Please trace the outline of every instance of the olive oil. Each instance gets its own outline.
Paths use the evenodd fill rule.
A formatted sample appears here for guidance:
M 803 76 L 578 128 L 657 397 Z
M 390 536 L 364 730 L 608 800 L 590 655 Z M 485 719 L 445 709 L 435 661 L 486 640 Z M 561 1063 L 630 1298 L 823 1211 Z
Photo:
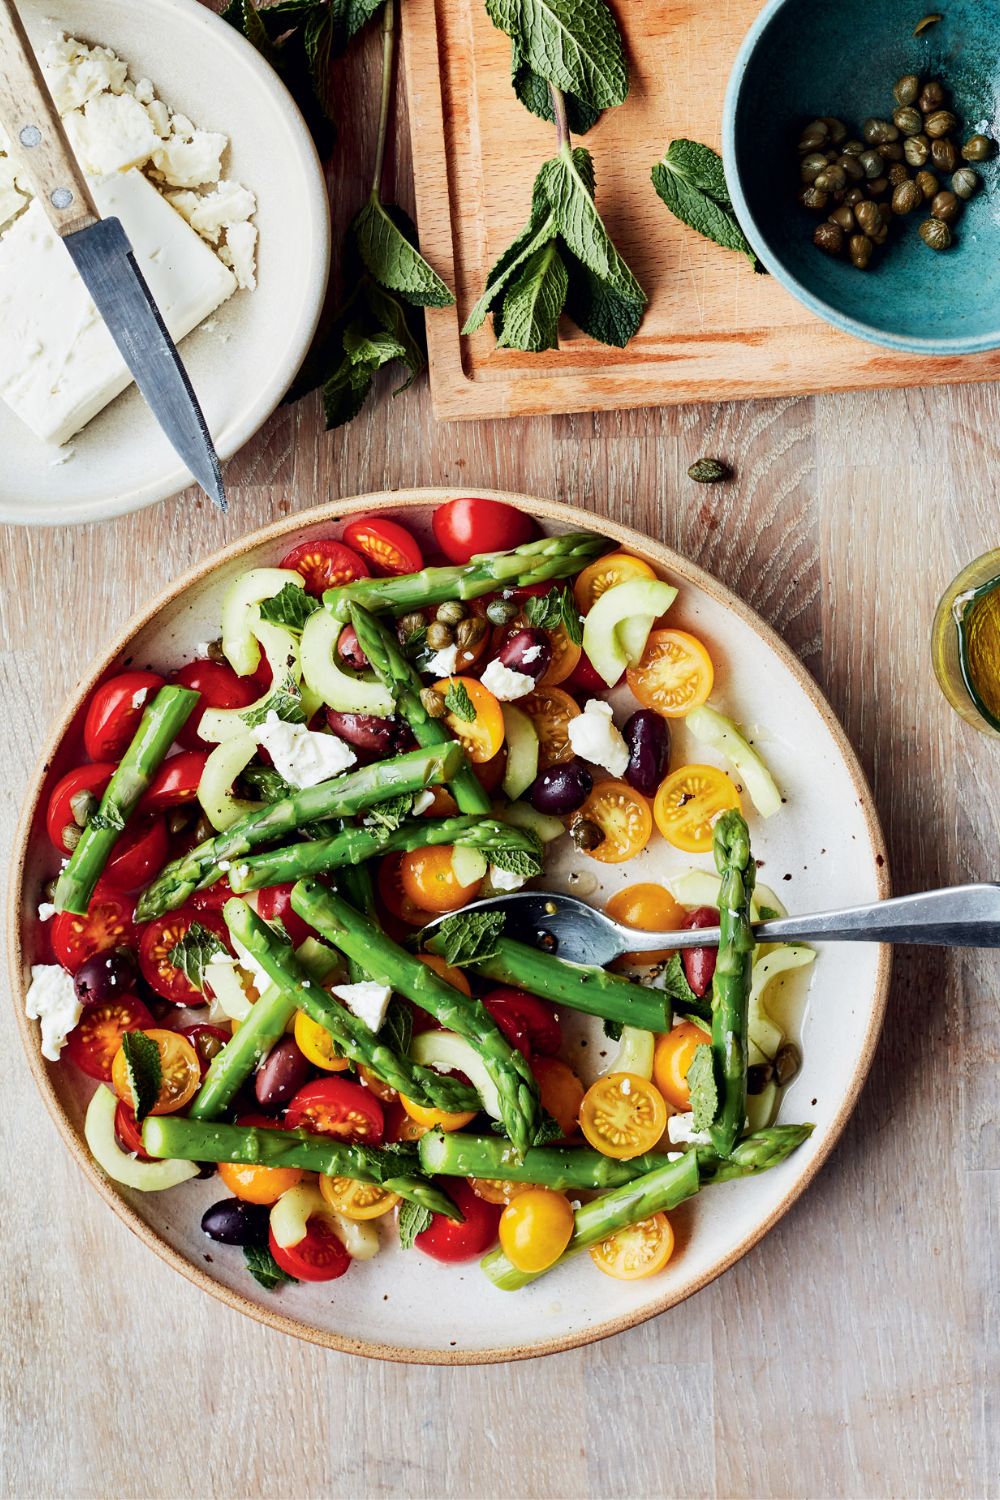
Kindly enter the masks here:
M 940 601 L 932 629 L 932 654 L 938 681 L 947 699 L 963 718 L 984 732 L 1000 735 L 1000 549 L 978 559 L 959 574 Z

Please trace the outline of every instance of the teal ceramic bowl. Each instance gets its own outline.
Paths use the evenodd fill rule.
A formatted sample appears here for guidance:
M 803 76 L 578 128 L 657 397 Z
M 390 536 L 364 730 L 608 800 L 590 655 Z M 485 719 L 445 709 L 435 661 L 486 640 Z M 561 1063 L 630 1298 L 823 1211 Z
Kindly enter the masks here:
M 1000 169 L 995 161 L 975 165 L 984 182 L 954 227 L 955 243 L 949 251 L 936 253 L 924 245 L 917 232 L 922 212 L 897 221 L 866 273 L 820 252 L 811 241 L 818 218 L 800 207 L 797 141 L 802 126 L 816 116 L 838 116 L 858 138 L 866 117 L 891 118 L 894 81 L 906 72 L 942 79 L 959 119 L 962 139 L 979 129 L 996 140 L 1000 113 L 1000 0 L 940 0 L 944 18 L 917 38 L 912 31 L 925 12 L 921 0 L 769 0 L 744 42 L 731 75 L 725 103 L 723 136 L 726 176 L 738 218 L 764 266 L 807 307 L 842 330 L 888 347 L 935 356 L 952 356 L 1000 348 Z

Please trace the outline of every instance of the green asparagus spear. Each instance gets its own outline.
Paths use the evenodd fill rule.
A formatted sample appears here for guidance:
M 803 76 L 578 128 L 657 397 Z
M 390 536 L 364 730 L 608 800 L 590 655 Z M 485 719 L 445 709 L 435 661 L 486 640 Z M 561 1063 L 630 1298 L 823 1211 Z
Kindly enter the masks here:
M 373 883 L 369 866 L 365 863 L 343 867 L 338 877 L 338 887 L 342 896 L 357 910 L 370 919 L 374 916 L 375 907 Z M 363 969 L 348 957 L 347 964 L 350 983 L 364 982 L 365 977 Z
M 512 939 L 501 937 L 497 942 L 495 955 L 471 964 L 478 974 L 497 983 L 521 988 L 561 1005 L 592 1015 L 655 1032 L 667 1031 L 671 1023 L 670 999 L 663 993 L 597 967 L 572 963 Z M 425 943 L 429 952 L 442 952 L 441 938 L 433 936 Z
M 277 884 L 290 882 L 345 866 L 358 866 L 369 858 L 393 852 L 412 850 L 434 844 L 453 844 L 480 849 L 487 857 L 495 850 L 516 850 L 531 854 L 537 853 L 537 844 L 530 833 L 489 818 L 466 816 L 441 819 L 420 819 L 408 822 L 388 834 L 362 828 L 350 828 L 331 838 L 302 842 L 247 858 L 230 869 L 230 883 L 234 892 L 243 893 Z
M 324 592 L 323 602 L 344 624 L 349 621 L 352 602 L 372 611 L 407 611 L 452 599 L 469 600 L 501 588 L 522 588 L 550 580 L 571 577 L 612 547 L 611 542 L 588 533 L 568 533 L 561 536 L 544 537 L 507 552 L 481 554 L 464 565 L 425 568 L 414 574 L 384 578 L 362 579 Z
M 503 1121 L 515 1151 L 520 1154 L 532 1144 L 541 1122 L 537 1083 L 523 1055 L 510 1045 L 482 1004 L 459 991 L 396 944 L 348 904 L 315 881 L 300 881 L 292 890 L 291 901 L 293 910 L 350 958 L 354 959 L 373 980 L 393 988 L 434 1016 L 441 1024 L 465 1037 L 478 1052 L 499 1092 Z
M 442 720 L 431 718 L 420 697 L 422 684 L 419 675 L 403 653 L 392 630 L 388 629 L 360 604 L 350 603 L 349 612 L 359 643 L 378 679 L 394 698 L 398 712 L 407 720 L 419 744 L 426 747 L 449 742 L 452 734 Z M 484 815 L 490 812 L 490 800 L 467 761 L 452 778 L 450 789 L 461 813 Z
M 85 915 L 95 887 L 121 833 L 181 729 L 198 701 L 200 693 L 180 687 L 163 687 L 146 707 L 136 732 L 106 788 L 98 808 L 85 827 L 67 865 L 56 883 L 54 904 L 58 910 Z
M 712 1043 L 717 1081 L 721 1083 L 719 1110 L 709 1132 L 718 1156 L 729 1157 L 746 1122 L 746 1090 L 748 1003 L 755 938 L 751 924 L 750 905 L 756 874 L 747 825 L 740 813 L 732 809 L 721 816 L 714 827 L 714 858 L 721 881 L 719 901 L 721 932 L 712 990 Z
M 344 1143 L 328 1135 L 199 1121 L 173 1116 L 148 1116 L 143 1126 L 143 1145 L 148 1155 L 158 1158 L 251 1164 L 280 1168 L 296 1167 L 330 1176 L 383 1184 L 386 1189 L 452 1219 L 461 1220 L 462 1215 L 447 1194 L 418 1175 L 399 1169 L 408 1163 L 405 1155 L 395 1162 L 393 1151 Z
M 448 781 L 463 761 L 461 746 L 454 744 L 414 750 L 389 761 L 378 762 L 300 791 L 241 817 L 226 830 L 166 866 L 141 895 L 135 913 L 141 922 L 183 905 L 197 889 L 213 884 L 225 871 L 223 866 L 240 860 L 255 847 L 291 835 L 297 828 L 326 818 L 348 816 L 404 792 L 412 792 Z

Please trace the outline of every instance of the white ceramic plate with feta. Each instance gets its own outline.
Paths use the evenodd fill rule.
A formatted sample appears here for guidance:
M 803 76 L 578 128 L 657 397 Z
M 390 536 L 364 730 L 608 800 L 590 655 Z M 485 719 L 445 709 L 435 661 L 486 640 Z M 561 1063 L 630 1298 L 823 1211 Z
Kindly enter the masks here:
M 147 0 L 139 7 L 112 0 L 22 0 L 20 10 L 37 49 L 60 33 L 111 49 L 128 67 L 131 82 L 147 78 L 171 114 L 189 118 L 199 131 L 228 138 L 221 161 L 224 180 L 245 186 L 256 198 L 256 290 L 236 289 L 209 317 L 184 294 L 184 266 L 214 285 L 217 297 L 232 288 L 232 274 L 207 243 L 181 222 L 189 245 L 177 241 L 178 323 L 198 324 L 179 346 L 222 459 L 231 457 L 267 419 L 294 378 L 315 331 L 328 279 L 330 251 L 329 209 L 322 169 L 305 124 L 279 78 L 242 36 L 196 0 Z M 116 398 L 60 448 L 39 439 L 5 402 L 0 402 L 0 520 L 20 524 L 82 523 L 126 513 L 175 494 L 192 482 L 133 385 Z M 105 209 L 127 218 L 126 180 L 112 178 Z M 39 254 L 35 292 L 41 306 L 55 275 Z M 61 358 L 52 380 L 72 383 L 71 363 Z M 69 326 L 77 309 L 68 307 L 64 321 Z M 63 256 L 62 247 L 54 243 L 50 254 Z M 178 191 L 168 180 L 162 191 Z
M 381 1358 L 440 1363 L 478 1363 L 554 1352 L 629 1328 L 697 1291 L 749 1250 L 801 1194 L 832 1149 L 857 1099 L 877 1044 L 888 990 L 889 950 L 866 944 L 827 944 L 776 1003 L 802 1042 L 803 1069 L 785 1091 L 778 1120 L 816 1122 L 813 1136 L 783 1165 L 758 1177 L 712 1188 L 671 1215 L 679 1249 L 664 1272 L 647 1280 L 620 1283 L 600 1274 L 585 1256 L 516 1294 L 494 1289 L 475 1265 L 445 1266 L 387 1240 L 380 1255 L 336 1282 L 263 1291 L 247 1275 L 241 1252 L 209 1242 L 198 1227 L 202 1212 L 221 1196 L 217 1180 L 189 1182 L 168 1192 L 143 1194 L 117 1188 L 97 1169 L 82 1140 L 82 1120 L 92 1086 L 74 1067 L 43 1062 L 36 1027 L 22 1013 L 30 966 L 44 943 L 37 914 L 40 891 L 58 863 L 44 831 L 48 789 L 69 767 L 62 745 L 98 680 L 124 663 L 166 670 L 190 658 L 198 643 L 217 635 L 222 595 L 235 576 L 250 567 L 273 565 L 301 540 L 340 535 L 344 518 L 377 510 L 403 521 L 431 552 L 431 511 L 462 491 L 417 491 L 358 498 L 284 519 L 226 549 L 184 576 L 130 622 L 86 674 L 43 750 L 14 847 L 10 907 L 13 998 L 31 1069 L 54 1120 L 87 1177 L 129 1227 L 181 1273 L 231 1306 L 286 1332 L 338 1349 Z M 535 498 L 476 490 L 521 506 L 549 532 L 597 530 L 646 560 L 680 591 L 670 619 L 706 642 L 716 667 L 715 703 L 753 731 L 787 801 L 770 820 L 749 817 L 762 882 L 775 887 L 790 910 L 803 912 L 879 899 L 889 893 L 883 839 L 864 775 L 833 713 L 796 657 L 740 600 L 695 566 L 651 539 L 582 511 Z M 639 881 L 666 881 L 711 859 L 683 855 L 655 837 L 643 854 L 623 865 L 601 864 L 574 850 L 568 838 L 550 847 L 566 851 L 546 864 L 551 883 L 601 905 L 613 891 Z M 576 1016 L 566 1031 L 578 1053 L 573 1063 L 588 1084 L 605 1067 L 609 1046 L 599 1022 Z M 679 720 L 674 726 L 674 760 L 716 758 L 694 745 Z

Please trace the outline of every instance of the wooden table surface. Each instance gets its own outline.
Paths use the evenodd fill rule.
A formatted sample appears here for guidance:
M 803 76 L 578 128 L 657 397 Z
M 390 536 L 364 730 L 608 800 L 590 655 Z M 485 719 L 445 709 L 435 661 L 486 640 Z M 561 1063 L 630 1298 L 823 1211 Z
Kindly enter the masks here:
M 926 1497 L 1000 1496 L 1000 1131 L 998 969 L 993 955 L 899 950 L 884 1038 L 859 1108 L 819 1180 L 772 1233 L 724 1278 L 661 1318 L 605 1343 L 522 1365 L 459 1369 L 382 1366 L 295 1342 L 239 1316 L 186 1283 L 137 1242 L 84 1184 L 33 1089 L 6 1004 L 0 1010 L 5 1094 L 0 1120 L 4 1286 L 0 1301 L 0 1495 L 15 1497 L 445 1497 Z M 955 717 L 935 687 L 927 647 L 936 598 L 962 564 L 996 544 L 997 389 L 979 387 L 465 425 L 434 425 L 426 385 L 392 402 L 387 385 L 348 430 L 324 435 L 314 401 L 280 411 L 227 471 L 231 513 L 223 520 L 196 493 L 114 523 L 62 531 L 8 529 L 2 538 L 0 763 L 5 766 L 4 842 L 46 725 L 91 653 L 167 578 L 263 521 L 335 496 L 403 485 L 497 486 L 561 497 L 650 531 L 720 576 L 784 635 L 828 694 L 873 781 L 899 892 L 998 874 L 998 747 Z M 366 192 L 367 158 L 345 128 L 333 194 L 338 218 Z M 736 468 L 733 483 L 707 489 L 686 480 L 687 465 L 700 454 L 724 455 Z M 405 199 L 408 169 L 403 128 L 396 148 Z

